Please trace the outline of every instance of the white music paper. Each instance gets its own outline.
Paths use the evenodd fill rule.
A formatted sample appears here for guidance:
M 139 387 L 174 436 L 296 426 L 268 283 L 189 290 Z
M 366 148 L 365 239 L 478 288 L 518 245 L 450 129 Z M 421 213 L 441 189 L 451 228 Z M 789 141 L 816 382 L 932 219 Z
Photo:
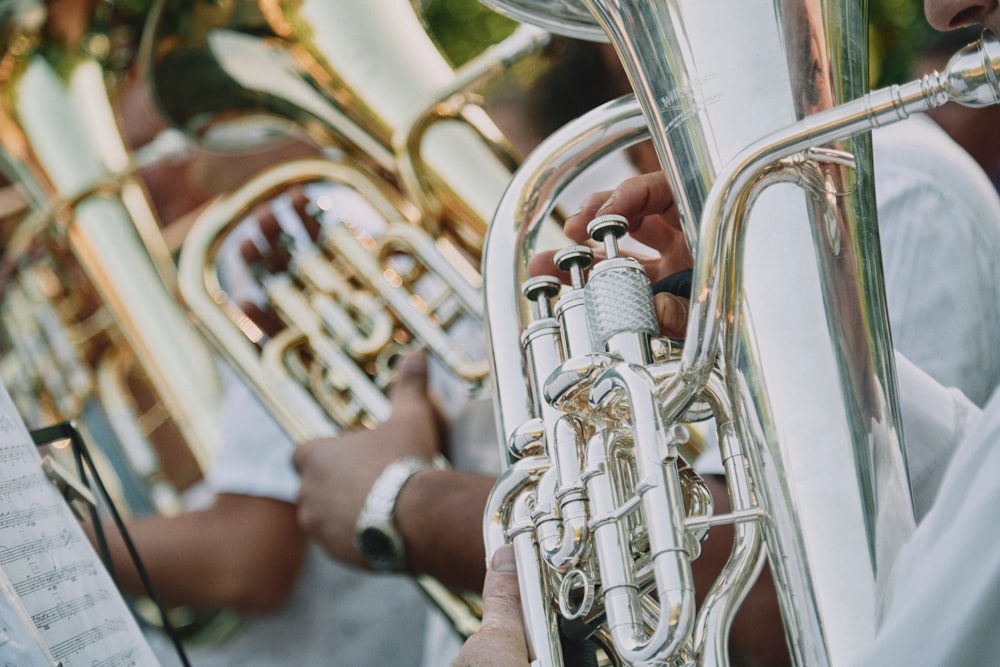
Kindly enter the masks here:
M 58 664 L 64 667 L 145 667 L 159 664 L 113 581 L 65 501 L 44 474 L 40 456 L 6 389 L 0 384 L 0 571 L 9 584 L 0 588 L 0 618 L 5 636 L 0 637 L 0 655 L 9 664 L 23 667 Z M 8 656 L 23 656 L 20 661 L 11 661 Z M 46 662 L 39 661 L 47 650 Z

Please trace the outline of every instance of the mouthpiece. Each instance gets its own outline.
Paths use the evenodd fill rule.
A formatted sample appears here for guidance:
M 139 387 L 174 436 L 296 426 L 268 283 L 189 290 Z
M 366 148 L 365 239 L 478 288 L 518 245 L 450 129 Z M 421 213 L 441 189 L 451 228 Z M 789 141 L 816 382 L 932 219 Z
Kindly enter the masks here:
M 984 31 L 979 40 L 963 48 L 952 57 L 940 77 L 949 101 L 953 101 L 968 107 L 978 108 L 1000 103 L 1000 40 L 989 31 Z

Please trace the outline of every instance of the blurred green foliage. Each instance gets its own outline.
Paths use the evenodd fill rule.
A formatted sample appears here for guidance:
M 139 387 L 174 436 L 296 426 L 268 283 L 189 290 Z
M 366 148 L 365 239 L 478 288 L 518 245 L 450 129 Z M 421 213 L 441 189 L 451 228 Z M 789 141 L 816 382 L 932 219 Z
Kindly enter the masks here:
M 869 0 L 870 32 L 870 64 L 872 85 L 876 87 L 908 80 L 911 76 L 912 63 L 927 34 L 922 0 Z M 479 0 L 427 0 L 424 15 L 430 31 L 446 55 L 456 66 L 464 63 L 488 45 L 503 39 L 516 27 L 516 23 L 481 4 Z
M 480 52 L 485 47 L 500 41 L 510 34 L 517 26 L 516 22 L 483 5 L 479 0 L 425 0 L 423 16 L 429 31 L 444 53 L 454 66 L 460 66 Z
M 911 79 L 913 63 L 923 44 L 929 31 L 923 13 L 923 0 L 869 0 L 869 42 L 871 83 L 874 88 L 894 83 L 900 83 Z

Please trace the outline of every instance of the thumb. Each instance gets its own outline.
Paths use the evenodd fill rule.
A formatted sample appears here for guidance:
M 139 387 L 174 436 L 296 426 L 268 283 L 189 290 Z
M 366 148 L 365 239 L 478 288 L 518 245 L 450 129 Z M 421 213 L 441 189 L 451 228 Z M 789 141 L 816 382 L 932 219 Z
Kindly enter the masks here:
M 689 309 L 690 305 L 689 300 L 669 293 L 663 292 L 654 295 L 654 306 L 661 331 L 661 334 L 673 338 L 685 338 Z
M 421 349 L 408 353 L 399 363 L 396 368 L 396 374 L 389 391 L 390 398 L 394 404 L 415 399 L 425 399 L 427 392 L 427 361 L 426 352 Z
M 494 554 L 484 581 L 483 592 L 483 617 L 484 627 L 500 627 L 515 633 L 515 637 L 523 637 L 524 628 L 514 549 L 512 545 L 507 544 L 498 548 Z
M 479 630 L 468 639 L 451 667 L 481 667 L 486 664 L 495 667 L 528 667 L 528 652 L 522 614 L 513 547 L 506 545 L 497 550 L 485 578 L 483 592 L 483 621 Z

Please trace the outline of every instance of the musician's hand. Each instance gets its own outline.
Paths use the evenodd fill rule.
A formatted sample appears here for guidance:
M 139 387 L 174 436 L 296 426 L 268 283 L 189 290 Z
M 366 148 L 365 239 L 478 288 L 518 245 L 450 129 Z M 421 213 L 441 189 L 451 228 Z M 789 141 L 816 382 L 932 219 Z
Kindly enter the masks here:
M 613 190 L 595 193 L 586 198 L 581 208 L 565 221 L 564 232 L 571 239 L 580 243 L 588 242 L 587 226 L 596 216 L 608 214 L 619 214 L 629 219 L 629 235 L 650 249 L 651 254 L 622 253 L 630 254 L 642 263 L 651 281 L 657 281 L 667 276 L 692 267 L 692 259 L 683 234 L 672 190 L 663 172 L 655 172 L 626 179 Z M 654 302 L 663 335 L 680 338 L 685 334 L 689 300 L 667 293 L 661 293 L 654 296 Z M 561 275 L 552 265 L 553 250 L 533 256 L 529 265 L 529 273 Z M 599 247 L 595 253 L 595 261 L 600 260 L 601 254 Z
M 358 566 L 365 566 L 354 544 L 355 523 L 373 483 L 387 464 L 406 456 L 417 456 L 429 459 L 438 453 L 443 434 L 443 424 L 426 390 L 426 359 L 423 352 L 408 356 L 400 363 L 396 380 L 391 390 L 392 414 L 389 420 L 372 430 L 353 432 L 339 437 L 312 441 L 299 445 L 294 454 L 294 463 L 301 476 L 297 515 L 301 527 L 321 544 L 331 557 Z
M 251 237 L 243 238 L 238 247 L 240 257 L 249 272 L 259 284 L 259 288 L 267 290 L 264 286 L 269 276 L 282 274 L 288 272 L 292 263 L 292 257 L 286 242 L 289 238 L 268 201 L 257 206 L 250 217 L 241 224 L 256 226 L 262 240 L 260 244 Z M 269 337 L 277 336 L 286 325 L 268 301 L 265 296 L 260 303 L 252 298 L 238 298 L 238 308 Z M 309 200 L 301 186 L 295 185 L 285 193 L 306 230 L 314 240 L 319 234 L 319 222 L 307 212 Z M 260 295 L 253 293 L 254 298 L 261 299 Z
M 481 628 L 468 639 L 451 667 L 528 667 L 528 656 L 513 548 L 507 545 L 497 550 L 485 579 L 483 593 L 483 620 Z

